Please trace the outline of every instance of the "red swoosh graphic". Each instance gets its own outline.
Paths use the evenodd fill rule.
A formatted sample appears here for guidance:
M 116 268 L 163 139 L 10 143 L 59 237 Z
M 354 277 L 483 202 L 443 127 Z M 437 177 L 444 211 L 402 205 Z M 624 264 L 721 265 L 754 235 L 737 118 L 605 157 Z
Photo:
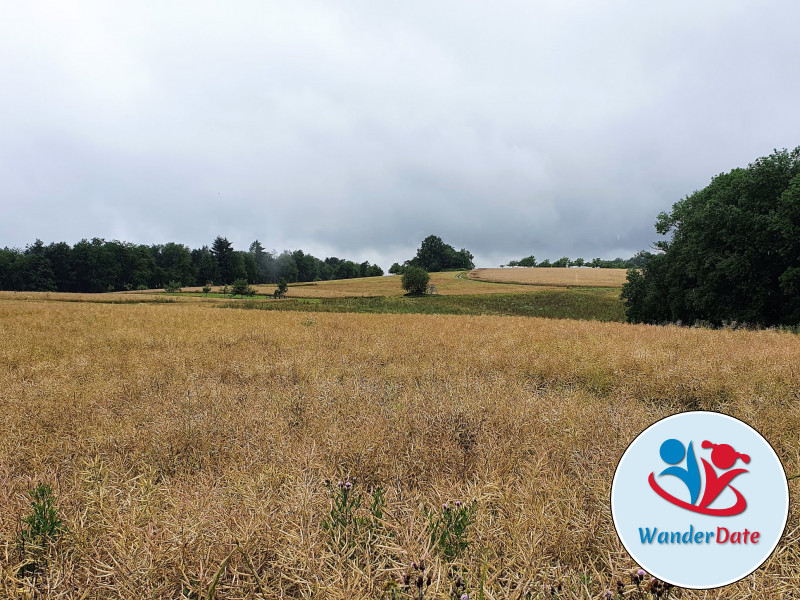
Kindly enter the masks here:
M 655 480 L 654 473 L 651 473 L 648 479 L 651 488 L 660 496 L 669 502 L 680 507 L 690 511 L 702 514 L 716 516 L 731 516 L 739 514 L 745 510 L 747 506 L 747 502 L 741 493 L 733 486 L 729 486 L 732 491 L 736 494 L 737 500 L 733 506 L 722 509 L 714 509 L 692 505 L 671 495 L 660 487 Z

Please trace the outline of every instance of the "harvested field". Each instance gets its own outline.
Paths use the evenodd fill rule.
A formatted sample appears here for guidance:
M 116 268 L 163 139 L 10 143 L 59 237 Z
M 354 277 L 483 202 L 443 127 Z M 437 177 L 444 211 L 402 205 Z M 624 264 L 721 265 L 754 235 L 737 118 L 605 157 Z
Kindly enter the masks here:
M 372 277 L 289 284 L 288 298 L 338 298 L 401 296 L 405 294 L 401 284 L 401 275 L 393 276 Z M 512 286 L 499 284 L 491 285 L 484 285 L 467 277 L 467 271 L 457 272 L 436 272 L 430 274 L 430 283 L 435 285 L 437 293 L 441 295 L 461 295 L 503 293 L 501 294 L 529 292 L 530 288 L 523 285 Z M 276 285 L 258 285 L 254 288 L 261 294 L 271 294 Z M 200 292 L 201 288 L 184 288 L 184 291 Z M 218 290 L 220 286 L 215 286 L 214 291 Z
M 627 270 L 623 269 L 589 268 L 584 267 L 560 268 L 537 267 L 523 268 L 507 268 L 477 269 L 469 273 L 469 277 L 478 281 L 509 283 L 530 285 L 563 286 L 621 287 L 625 283 Z

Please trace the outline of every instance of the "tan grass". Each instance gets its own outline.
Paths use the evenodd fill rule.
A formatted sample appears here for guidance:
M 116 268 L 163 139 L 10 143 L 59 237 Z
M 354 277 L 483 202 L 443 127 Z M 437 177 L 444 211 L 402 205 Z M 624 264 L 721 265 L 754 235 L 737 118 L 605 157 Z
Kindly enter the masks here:
M 689 408 L 717 409 L 747 420 L 772 443 L 790 473 L 800 472 L 800 337 L 778 332 L 717 331 L 501 317 L 335 314 L 219 310 L 202 303 L 120 305 L 9 300 L 2 298 L 0 310 L 0 598 L 375 598 L 423 557 L 434 573 L 426 598 L 450 598 L 448 568 L 429 546 L 423 510 L 456 499 L 479 501 L 469 549 L 459 563 L 474 599 L 485 569 L 485 598 L 550 598 L 550 587 L 563 583 L 559 598 L 594 598 L 635 567 L 615 536 L 607 500 L 614 468 L 626 445 L 655 419 Z M 346 558 L 320 524 L 331 506 L 323 480 L 356 477 L 358 491 L 380 484 L 387 490 L 386 531 Z M 800 587 L 800 506 L 794 493 L 786 536 L 767 564 L 745 580 L 722 590 L 682 593 L 683 598 L 786 598 Z M 53 486 L 67 530 L 38 575 L 21 578 L 16 535 L 28 507 L 25 492 L 41 480 Z
M 0 291 L 0 301 L 6 300 L 67 303 L 73 302 L 107 304 L 167 303 L 184 302 L 209 302 L 223 300 L 226 298 L 198 297 L 165 294 L 163 290 L 156 289 L 144 291 L 133 291 L 102 293 L 35 292 Z M 189 290 L 194 288 L 185 288 Z
M 390 276 L 350 279 L 290 284 L 286 297 L 303 298 L 335 298 L 401 296 L 407 293 L 402 288 L 401 276 Z M 439 272 L 430 274 L 430 283 L 435 285 L 437 293 L 444 295 L 456 295 L 510 293 L 524 293 L 532 291 L 530 287 L 525 285 L 489 284 L 469 279 L 466 272 Z M 253 287 L 261 294 L 273 293 L 276 285 L 258 285 Z M 183 288 L 184 291 L 202 291 L 198 288 Z M 213 291 L 218 291 L 219 287 L 215 286 Z
M 626 269 L 574 268 L 550 268 L 546 267 L 522 268 L 495 268 L 477 269 L 469 273 L 469 277 L 477 280 L 491 282 L 516 283 L 531 285 L 564 286 L 621 287 L 626 280 Z

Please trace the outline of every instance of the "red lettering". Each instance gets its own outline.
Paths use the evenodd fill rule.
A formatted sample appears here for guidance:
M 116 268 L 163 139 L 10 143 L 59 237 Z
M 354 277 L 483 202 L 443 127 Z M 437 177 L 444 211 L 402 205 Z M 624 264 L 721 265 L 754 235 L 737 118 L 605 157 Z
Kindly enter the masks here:
M 716 534 L 716 542 L 719 544 L 727 543 L 736 544 L 748 544 L 748 537 L 751 544 L 757 544 L 760 537 L 760 532 L 751 532 L 747 528 L 743 531 L 736 531 L 730 532 L 726 527 L 718 527 Z M 710 531 L 708 535 L 714 535 Z
M 717 530 L 716 540 L 718 544 L 721 544 L 726 542 L 727 541 L 730 534 L 727 528 L 722 527 L 718 527 Z M 723 530 L 725 532 L 725 536 L 726 537 L 722 538 L 722 534 Z

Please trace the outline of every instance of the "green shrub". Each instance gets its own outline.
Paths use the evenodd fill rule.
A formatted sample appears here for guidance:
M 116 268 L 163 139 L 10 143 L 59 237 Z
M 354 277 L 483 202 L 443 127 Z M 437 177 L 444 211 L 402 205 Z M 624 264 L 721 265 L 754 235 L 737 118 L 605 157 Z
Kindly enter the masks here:
M 419 267 L 409 267 L 404 270 L 402 277 L 402 286 L 409 294 L 422 295 L 426 293 L 430 277 L 427 271 Z
M 281 277 L 278 283 L 278 287 L 275 290 L 273 294 L 274 298 L 285 298 L 288 288 L 287 280 L 283 277 Z
M 431 541 L 431 545 L 437 548 L 445 560 L 450 561 L 460 557 L 470 544 L 467 538 L 467 529 L 473 521 L 477 506 L 475 501 L 469 504 L 464 504 L 459 501 L 452 505 L 445 503 L 440 511 L 427 511 Z
M 22 573 L 34 572 L 42 566 L 47 548 L 51 543 L 55 542 L 63 531 L 63 522 L 59 518 L 51 486 L 44 484 L 40 484 L 29 492 L 31 499 L 31 513 L 22 520 L 22 525 L 18 540 L 24 562 Z
M 256 290 L 249 285 L 246 279 L 236 279 L 233 284 L 230 291 L 231 295 L 236 296 L 236 295 L 243 296 L 253 296 L 256 294 Z
M 329 514 L 322 520 L 322 527 L 331 537 L 331 542 L 348 554 L 358 546 L 369 547 L 376 543 L 378 534 L 385 533 L 383 523 L 385 503 L 385 491 L 379 487 L 374 489 L 371 494 L 365 494 L 370 503 L 362 509 L 362 495 L 355 492 L 354 487 L 354 481 L 342 481 L 335 485 L 330 482 L 326 482 L 331 500 L 331 508 Z

